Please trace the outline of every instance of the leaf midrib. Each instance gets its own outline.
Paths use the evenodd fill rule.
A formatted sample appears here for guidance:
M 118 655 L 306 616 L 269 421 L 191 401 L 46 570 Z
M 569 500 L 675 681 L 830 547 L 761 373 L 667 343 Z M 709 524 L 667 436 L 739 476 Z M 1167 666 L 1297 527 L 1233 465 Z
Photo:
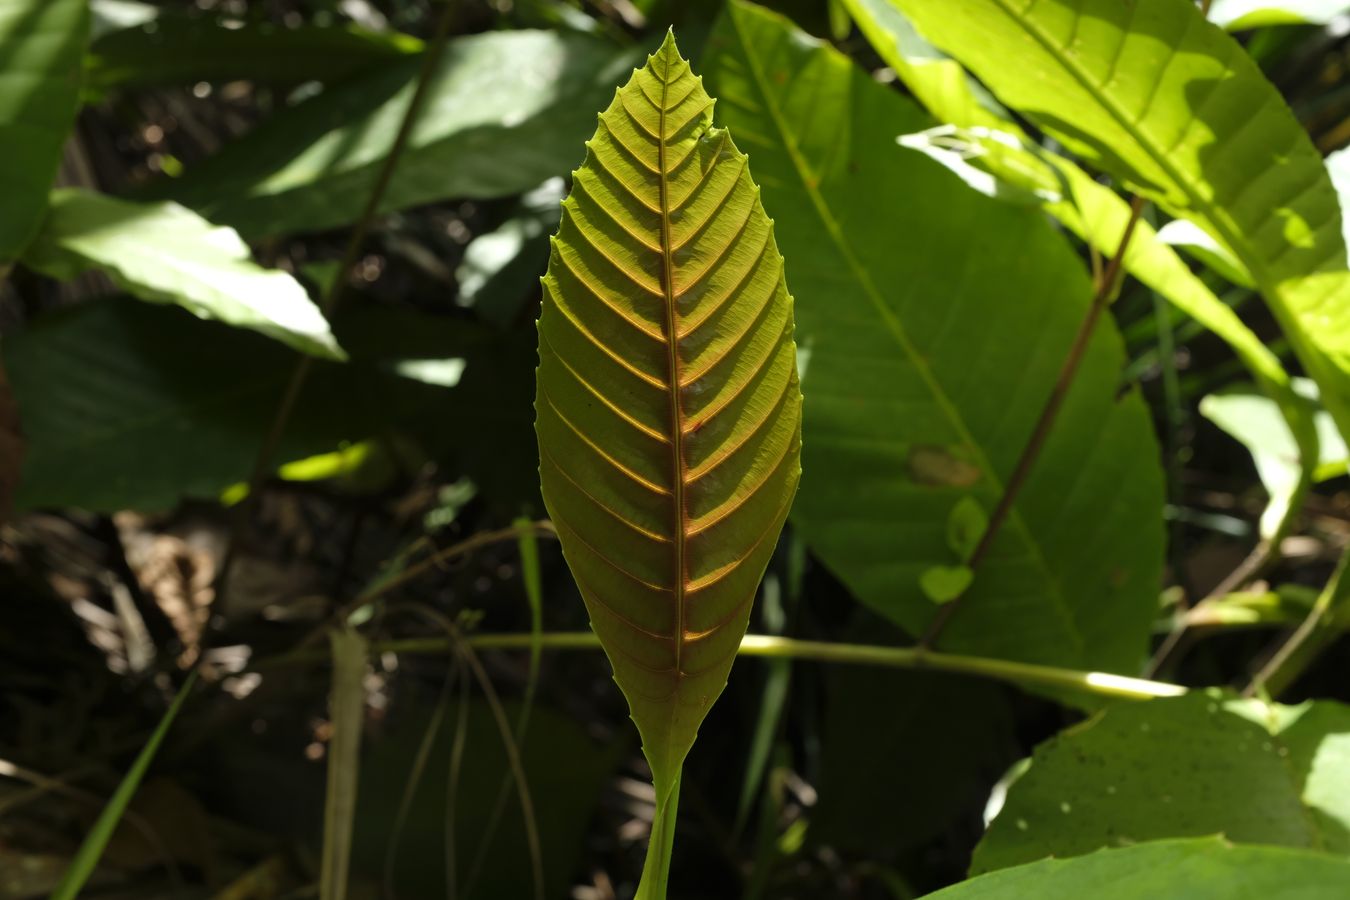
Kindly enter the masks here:
M 669 399 L 671 430 L 674 595 L 673 676 L 677 690 L 683 675 L 683 653 L 685 637 L 685 593 L 689 579 L 686 547 L 688 528 L 688 513 L 685 493 L 687 465 L 685 450 L 679 350 L 679 336 L 674 285 L 669 188 L 669 172 L 667 168 L 666 125 L 671 64 L 670 53 L 664 53 L 658 141 L 659 192 L 661 211 L 662 285 L 666 320 L 666 339 L 669 369 Z
M 996 492 L 1001 494 L 1004 488 L 981 444 L 975 440 L 959 411 L 952 403 L 915 347 L 910 343 L 903 326 L 888 307 L 866 270 L 855 257 L 817 186 L 807 175 L 809 170 L 768 87 L 767 79 L 758 64 L 751 45 L 737 16 L 733 12 L 728 18 L 739 41 L 756 86 L 779 133 L 804 190 L 858 283 L 945 415 L 975 455 L 982 471 Z M 1039 543 L 1034 540 L 1015 503 L 1006 518 L 1007 526 L 1018 532 L 1053 589 L 1051 595 L 1058 610 L 1063 615 L 1080 656 L 1083 649 L 1083 639 L 1058 577 L 1051 569 Z

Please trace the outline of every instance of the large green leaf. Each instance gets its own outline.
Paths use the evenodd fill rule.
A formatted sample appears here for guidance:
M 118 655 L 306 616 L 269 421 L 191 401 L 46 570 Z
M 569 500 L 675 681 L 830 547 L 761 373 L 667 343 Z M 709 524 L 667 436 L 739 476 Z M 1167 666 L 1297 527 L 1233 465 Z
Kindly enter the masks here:
M 332 84 L 366 70 L 396 62 L 423 49 L 421 41 L 408 35 L 376 33 L 354 27 L 302 26 L 288 29 L 266 23 L 219 20 L 213 17 L 161 14 L 151 21 L 102 35 L 93 42 L 86 64 L 86 88 L 96 91 L 239 79 L 286 85 L 314 81 Z
M 252 262 L 250 249 L 231 228 L 214 226 L 193 212 L 174 203 L 137 204 L 78 189 L 60 189 L 52 192 L 50 209 L 41 230 L 22 255 L 23 264 L 56 278 L 71 279 L 92 268 L 104 271 L 123 289 L 147 301 L 179 304 L 199 316 L 258 331 L 308 353 L 338 359 L 343 357 L 326 320 L 301 286 L 289 273 L 261 268 Z
M 1275 847 L 1232 845 L 1218 837 L 1154 842 L 1067 860 L 1050 859 L 988 874 L 929 895 L 929 900 L 1108 900 L 1339 900 L 1344 897 L 1346 884 L 1350 882 L 1350 861 L 1334 856 Z
M 0 220 L 0 269 L 20 251 L 38 227 L 77 107 L 81 65 L 89 24 L 87 0 L 0 0 L 0 146 L 4 147 L 4 162 L 0 169 L 0 194 L 4 199 Z
M 1176 216 L 1191 220 L 1207 231 L 1246 268 L 1288 336 L 1306 370 L 1320 383 L 1323 399 L 1343 432 L 1350 432 L 1350 284 L 1339 210 L 1319 154 L 1281 97 L 1235 40 L 1206 20 L 1190 0 L 959 0 L 938 5 L 926 0 L 894 0 L 928 38 L 963 62 L 1001 98 L 1091 163 L 1114 174 Z
M 711 704 L 724 688 L 757 588 L 798 487 L 801 413 L 791 307 L 777 245 L 746 161 L 725 130 L 712 127 L 712 101 L 669 38 L 616 96 L 602 117 L 566 201 L 544 284 L 536 406 L 543 493 L 566 556 L 639 730 L 658 790 L 658 821 L 644 884 L 654 891 L 662 880 L 654 868 L 669 851 L 674 795 L 682 763 Z
M 575 160 L 573 151 L 594 128 L 593 111 L 606 103 L 617 80 L 632 66 L 636 55 L 587 36 L 512 30 L 451 40 L 430 82 L 425 104 L 381 205 L 383 212 L 452 197 L 487 198 L 522 193 L 554 175 L 565 174 Z M 421 58 L 412 58 L 356 79 L 283 112 L 176 181 L 162 183 L 153 192 L 197 209 L 213 221 L 235 226 L 247 238 L 336 227 L 351 223 L 359 214 L 394 139 L 422 67 Z
M 1074 856 L 1098 849 L 1160 839 L 1221 833 L 1236 842 L 1301 847 L 1345 854 L 1350 851 L 1350 707 L 1328 701 L 1291 707 L 1228 699 L 1216 693 L 1194 693 L 1188 696 L 1111 707 L 1085 724 L 1068 730 L 1036 749 L 1030 767 L 1010 789 L 1005 804 L 975 851 L 973 873 L 1012 866 L 1047 856 Z
M 1042 198 L 1046 210 L 1108 258 L 1116 253 L 1130 213 L 1129 204 L 1112 189 L 1097 182 L 1071 159 L 1033 150 L 1027 136 L 1004 109 L 955 61 L 920 37 L 893 0 L 843 0 L 860 27 L 878 53 L 932 113 L 967 134 L 961 156 L 1004 181 Z M 1147 222 L 1139 222 L 1125 253 L 1124 269 L 1227 342 L 1256 378 L 1263 391 L 1279 405 L 1310 469 L 1316 456 L 1314 433 L 1280 361 L 1225 303 L 1219 299 Z M 1005 135 L 1008 141 L 993 141 L 994 135 Z M 943 142 L 950 145 L 954 138 L 948 135 Z
M 1002 493 L 1089 304 L 1090 286 L 1072 250 L 1036 210 L 982 198 L 932 161 L 896 146 L 893 136 L 925 128 L 929 121 L 912 103 L 774 15 L 740 2 L 731 4 L 711 37 L 705 68 L 727 124 L 751 150 L 768 205 L 777 212 L 777 235 L 792 268 L 806 392 L 803 486 L 792 516 L 808 543 L 859 599 L 916 634 L 937 611 L 919 587 L 926 571 L 961 562 L 948 540 L 948 521 L 975 501 L 988 513 Z M 1116 330 L 1105 322 L 1094 337 L 1050 439 L 988 558 L 944 634 L 944 648 L 985 655 L 1095 669 L 1134 670 L 1145 652 L 1160 572 L 1162 491 L 1157 449 L 1145 408 L 1135 393 L 1115 396 L 1123 356 Z

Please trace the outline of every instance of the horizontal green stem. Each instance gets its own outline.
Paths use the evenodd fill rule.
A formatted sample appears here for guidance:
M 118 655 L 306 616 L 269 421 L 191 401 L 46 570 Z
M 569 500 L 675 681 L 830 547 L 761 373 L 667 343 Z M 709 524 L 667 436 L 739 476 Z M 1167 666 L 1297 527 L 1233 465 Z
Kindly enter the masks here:
M 931 670 L 982 676 L 1018 684 L 1060 688 L 1091 694 L 1130 699 L 1142 699 L 1177 696 L 1187 692 L 1184 686 L 1100 672 L 1084 671 L 995 659 L 955 655 L 920 649 L 799 640 L 769 635 L 745 635 L 738 653 L 743 656 L 782 658 L 920 670 Z M 466 642 L 479 649 L 530 649 L 532 645 L 554 650 L 601 650 L 600 641 L 593 632 L 553 632 L 538 636 L 527 633 L 485 633 L 465 636 Z M 398 640 L 372 643 L 372 651 L 414 654 L 445 653 L 452 649 L 448 641 L 438 638 Z

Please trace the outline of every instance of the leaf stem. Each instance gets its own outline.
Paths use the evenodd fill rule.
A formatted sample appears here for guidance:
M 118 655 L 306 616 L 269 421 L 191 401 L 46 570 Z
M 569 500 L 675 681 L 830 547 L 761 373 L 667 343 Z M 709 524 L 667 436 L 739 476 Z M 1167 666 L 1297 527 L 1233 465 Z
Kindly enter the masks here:
M 1335 572 L 1300 625 L 1281 643 L 1267 661 L 1256 673 L 1243 693 L 1247 698 L 1264 692 L 1276 697 L 1304 671 L 1311 662 L 1340 631 L 1331 615 L 1350 599 L 1350 577 L 1346 577 L 1350 564 L 1350 550 L 1342 556 Z
M 319 307 L 327 317 L 343 298 L 350 272 L 372 226 L 410 136 L 448 39 L 457 3 L 453 0 L 444 0 L 444 7 L 433 38 L 424 53 L 423 61 L 414 90 L 395 136 L 348 242 L 335 275 L 320 299 Z M 227 599 L 227 588 L 243 530 L 257 501 L 258 492 L 271 471 L 272 462 L 303 388 L 313 368 L 314 357 L 301 355 L 283 391 L 268 430 L 259 448 L 248 482 L 248 491 L 237 507 L 214 591 L 213 617 L 223 616 Z
M 658 791 L 656 809 L 643 869 L 634 900 L 666 900 L 677 822 L 681 777 L 677 774 L 670 786 L 663 791 L 661 785 L 657 786 Z
M 1182 695 L 1188 691 L 1184 686 L 1100 672 L 1076 670 L 1005 660 L 940 653 L 920 648 L 854 644 L 801 640 L 771 635 L 748 634 L 740 644 L 739 655 L 946 672 L 992 678 L 1016 684 L 1060 688 L 1093 695 L 1139 700 Z M 536 639 L 544 649 L 563 651 L 594 651 L 602 648 L 594 632 L 546 632 L 538 637 L 530 633 L 482 633 L 462 636 L 463 643 L 481 650 L 529 650 Z M 439 637 L 372 642 L 372 651 L 412 654 L 438 654 L 453 651 L 452 643 Z M 253 668 L 258 669 L 300 661 L 297 654 L 261 662 Z
M 1088 312 L 1075 337 L 1048 398 L 980 540 L 967 562 L 969 568 L 975 571 L 987 555 L 1042 450 L 1078 370 L 1102 313 L 1115 297 L 1122 279 L 1124 259 L 1131 239 L 1141 217 L 1145 200 L 1137 195 L 1131 200 L 1131 212 L 1124 229 L 1117 251 L 1107 264 L 1101 277 L 1096 279 L 1094 293 Z M 946 603 L 941 607 L 918 643 L 919 648 L 932 647 L 958 608 L 964 594 Z

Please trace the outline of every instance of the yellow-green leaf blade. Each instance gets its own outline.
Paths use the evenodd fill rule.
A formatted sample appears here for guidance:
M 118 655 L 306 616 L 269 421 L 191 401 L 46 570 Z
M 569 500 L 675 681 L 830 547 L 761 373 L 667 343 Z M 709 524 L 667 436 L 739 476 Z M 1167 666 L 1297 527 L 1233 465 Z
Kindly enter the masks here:
M 544 283 L 536 407 L 543 494 L 568 560 L 639 729 L 658 784 L 672 782 L 706 712 L 723 687 L 758 584 L 790 505 L 799 476 L 800 408 L 791 305 L 776 244 L 745 158 L 725 131 L 712 127 L 712 101 L 669 39 L 616 95 L 600 121 L 566 202 Z
M 923 0 L 894 0 L 925 36 L 963 62 L 999 96 L 1093 164 L 1116 175 L 1176 216 L 1190 219 L 1206 229 L 1248 269 L 1344 432 L 1350 430 L 1350 342 L 1344 336 L 1350 323 L 1350 280 L 1345 276 L 1346 252 L 1335 195 L 1318 153 L 1278 93 L 1236 41 L 1211 24 L 1189 0 L 1044 0 L 960 0 L 939 5 Z

